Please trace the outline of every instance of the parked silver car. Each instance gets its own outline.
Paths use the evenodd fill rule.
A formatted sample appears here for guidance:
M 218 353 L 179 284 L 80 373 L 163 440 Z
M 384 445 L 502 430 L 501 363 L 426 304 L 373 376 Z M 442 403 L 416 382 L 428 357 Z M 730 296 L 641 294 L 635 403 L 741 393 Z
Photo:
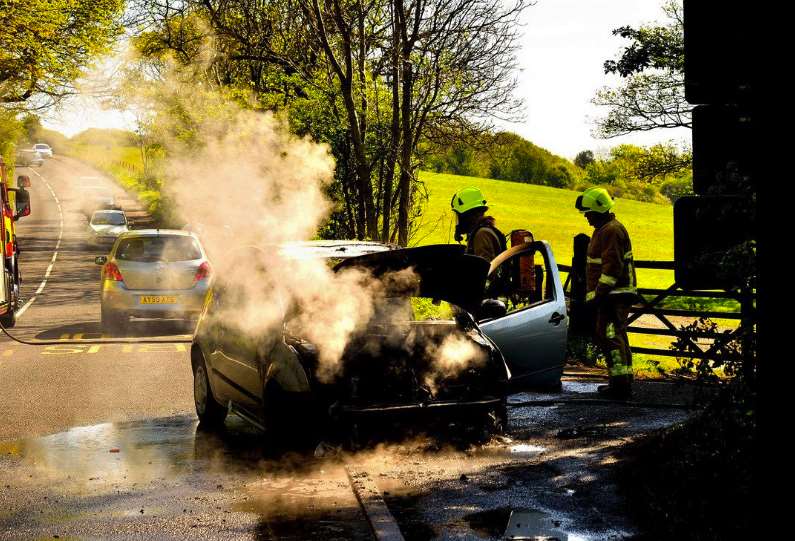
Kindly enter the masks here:
M 96 246 L 106 246 L 110 248 L 121 233 L 129 232 L 129 224 L 124 212 L 120 210 L 100 210 L 94 212 L 89 220 L 88 229 L 89 241 Z
M 203 247 L 195 235 L 184 231 L 147 229 L 125 232 L 118 237 L 108 256 L 100 256 L 95 259 L 96 264 L 102 265 L 101 278 L 101 307 L 103 332 L 112 333 L 124 332 L 130 317 L 155 318 L 176 318 L 185 319 L 197 317 L 201 311 L 210 280 L 211 268 Z

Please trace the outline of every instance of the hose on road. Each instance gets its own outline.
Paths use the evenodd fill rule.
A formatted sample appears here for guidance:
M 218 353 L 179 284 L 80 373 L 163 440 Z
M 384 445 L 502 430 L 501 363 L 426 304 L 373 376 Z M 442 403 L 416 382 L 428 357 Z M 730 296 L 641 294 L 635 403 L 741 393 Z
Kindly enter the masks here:
M 193 337 L 189 339 L 162 339 L 140 338 L 131 337 L 127 338 L 95 339 L 81 339 L 77 340 L 73 339 L 39 340 L 26 340 L 12 335 L 0 322 L 0 331 L 13 341 L 24 345 L 37 346 L 60 345 L 99 344 L 157 344 L 192 343 Z
M 606 399 L 550 399 L 546 400 L 533 400 L 506 404 L 508 408 L 531 407 L 547 407 L 555 405 L 581 404 L 584 405 L 622 405 L 627 407 L 642 408 L 665 409 L 683 409 L 688 410 L 697 408 L 696 406 L 687 404 L 672 404 L 660 403 L 640 402 Z

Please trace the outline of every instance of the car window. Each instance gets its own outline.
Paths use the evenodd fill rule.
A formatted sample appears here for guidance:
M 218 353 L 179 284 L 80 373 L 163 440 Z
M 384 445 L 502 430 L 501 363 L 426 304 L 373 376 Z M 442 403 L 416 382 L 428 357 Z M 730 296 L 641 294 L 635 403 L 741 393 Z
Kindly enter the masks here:
M 125 216 L 120 213 L 95 213 L 91 220 L 91 224 L 96 225 L 124 225 L 126 222 Z
M 497 270 L 489 276 L 486 286 L 487 297 L 499 299 L 505 304 L 508 313 L 516 311 L 554 299 L 553 286 L 551 282 L 547 259 L 541 251 L 527 251 L 515 255 L 503 262 Z
M 188 261 L 202 258 L 201 251 L 195 239 L 191 237 L 173 236 L 153 236 L 151 237 L 138 237 L 121 240 L 116 251 L 116 258 L 123 261 L 149 262 L 160 261 L 167 262 Z

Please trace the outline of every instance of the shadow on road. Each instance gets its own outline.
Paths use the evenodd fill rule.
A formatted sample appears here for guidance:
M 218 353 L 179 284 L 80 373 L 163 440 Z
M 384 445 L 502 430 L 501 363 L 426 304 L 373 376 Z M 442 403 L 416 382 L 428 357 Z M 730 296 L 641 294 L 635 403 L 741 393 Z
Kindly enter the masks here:
M 159 337 L 183 337 L 193 335 L 195 322 L 188 320 L 162 320 L 138 319 L 132 318 L 129 323 L 126 330 L 122 333 L 109 334 L 103 331 L 101 323 L 97 321 L 80 322 L 57 326 L 40 331 L 35 335 L 36 339 L 45 340 L 68 339 L 96 339 L 114 337 L 140 338 Z

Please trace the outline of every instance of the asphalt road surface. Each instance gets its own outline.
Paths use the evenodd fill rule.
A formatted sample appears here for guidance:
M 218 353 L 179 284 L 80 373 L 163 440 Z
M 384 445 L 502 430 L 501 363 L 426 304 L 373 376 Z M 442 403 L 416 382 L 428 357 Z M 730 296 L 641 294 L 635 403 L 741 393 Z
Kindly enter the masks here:
M 528 393 L 511 396 L 509 434 L 480 445 L 464 445 L 419 438 L 350 454 L 329 446 L 301 454 L 274 455 L 266 437 L 232 416 L 223 432 L 210 435 L 199 429 L 193 412 L 191 375 L 187 343 L 28 346 L 1 337 L 0 342 L 0 539 L 76 538 L 81 539 L 372 539 L 373 512 L 352 487 L 368 482 L 405 539 L 500 539 L 510 533 L 571 539 L 621 539 L 637 533 L 609 476 L 620 447 L 637 435 L 684 419 L 686 410 L 569 402 L 595 397 L 596 380 L 579 378 L 566 379 L 562 393 L 543 395 Z M 100 338 L 99 269 L 92 260 L 100 253 L 86 246 L 86 219 L 80 212 L 82 176 L 103 177 L 100 173 L 72 159 L 56 157 L 30 173 L 32 214 L 18 223 L 24 307 L 13 334 L 26 339 L 70 340 Z M 688 391 L 663 383 L 638 384 L 637 399 L 643 403 L 684 401 Z M 189 331 L 177 322 L 159 323 L 137 322 L 131 334 L 182 337 Z M 109 179 L 91 180 L 123 194 Z
M 2 337 L 0 341 L 0 380 L 4 388 L 0 396 L 0 440 L 26 435 L 48 433 L 78 425 L 189 413 L 192 408 L 192 377 L 189 365 L 185 363 L 186 344 L 114 345 L 53 345 L 45 347 L 24 346 Z M 47 161 L 41 168 L 21 168 L 17 173 L 27 172 L 31 179 L 31 215 L 17 222 L 23 284 L 21 291 L 23 307 L 13 334 L 28 339 L 74 339 L 100 337 L 99 268 L 92 260 L 103 252 L 87 246 L 86 217 L 79 211 L 84 195 L 80 182 L 103 185 L 122 196 L 123 191 L 95 170 L 72 159 L 61 157 Z M 172 323 L 157 326 L 143 322 L 134 330 L 135 334 L 184 334 L 186 330 Z M 80 177 L 98 177 L 87 182 Z

